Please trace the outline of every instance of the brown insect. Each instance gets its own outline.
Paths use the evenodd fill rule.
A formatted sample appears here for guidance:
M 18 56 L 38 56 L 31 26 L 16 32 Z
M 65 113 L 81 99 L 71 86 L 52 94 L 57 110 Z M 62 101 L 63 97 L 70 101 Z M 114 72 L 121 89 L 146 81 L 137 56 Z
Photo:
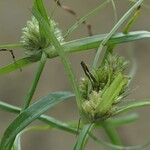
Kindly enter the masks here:
M 56 2 L 57 6 L 63 9 L 67 12 L 74 16 L 77 21 L 79 20 L 77 13 L 70 7 L 65 5 L 61 4 L 60 0 L 53 0 Z M 83 21 L 82 24 L 84 24 L 86 26 L 87 30 L 89 36 L 92 36 L 93 35 L 92 31 L 92 27 L 91 24 L 87 23 L 87 21 Z
M 89 70 L 86 64 L 82 61 L 81 60 L 81 65 L 86 76 L 87 76 L 91 83 L 93 90 L 99 91 L 98 90 L 99 87 L 97 81 L 94 76 Z

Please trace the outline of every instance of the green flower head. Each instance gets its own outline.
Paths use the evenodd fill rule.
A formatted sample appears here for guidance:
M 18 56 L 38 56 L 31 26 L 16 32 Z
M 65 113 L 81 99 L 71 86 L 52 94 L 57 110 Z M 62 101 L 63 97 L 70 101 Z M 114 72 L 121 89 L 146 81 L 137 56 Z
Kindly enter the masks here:
M 105 63 L 98 68 L 91 71 L 90 73 L 86 65 L 84 64 L 83 68 L 85 73 L 88 77 L 82 78 L 80 85 L 80 91 L 82 98 L 82 111 L 84 115 L 83 115 L 85 120 L 92 122 L 94 122 L 107 119 L 108 118 L 113 115 L 114 111 L 116 110 L 117 104 L 121 101 L 124 96 L 124 94 L 126 91 L 129 79 L 129 77 L 124 74 L 124 70 L 126 69 L 127 65 L 127 63 L 124 58 L 116 55 L 110 54 L 109 54 L 105 60 Z
M 39 23 L 35 17 L 33 15 L 30 21 L 27 21 L 27 25 L 22 30 L 21 42 L 23 45 L 25 49 L 25 54 L 30 56 L 31 55 L 35 55 L 41 52 L 42 50 L 42 49 L 46 48 L 52 44 L 45 38 L 41 37 L 40 31 L 39 28 Z M 52 20 L 50 20 L 50 23 L 51 25 L 54 29 L 54 33 L 59 41 L 62 42 L 63 42 L 63 37 L 61 32 L 58 28 L 56 23 Z

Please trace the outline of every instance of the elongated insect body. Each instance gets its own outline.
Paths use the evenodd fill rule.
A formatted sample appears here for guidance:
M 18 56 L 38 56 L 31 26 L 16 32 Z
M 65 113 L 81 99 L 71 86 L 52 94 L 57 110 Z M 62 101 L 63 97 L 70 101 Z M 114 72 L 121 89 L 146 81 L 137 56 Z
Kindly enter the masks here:
M 90 122 L 94 122 L 107 119 L 108 117 L 112 116 L 116 108 L 116 106 L 121 100 L 126 90 L 129 79 L 129 77 L 125 75 L 124 76 L 124 71 L 127 65 L 127 61 L 122 57 L 109 53 L 103 65 L 98 68 L 90 71 L 86 64 L 82 61 L 81 64 L 82 67 L 86 77 L 82 78 L 82 80 L 80 84 L 80 90 L 83 101 L 82 107 L 83 109 L 84 117 Z M 91 84 L 91 90 L 90 88 L 89 90 L 90 86 Z

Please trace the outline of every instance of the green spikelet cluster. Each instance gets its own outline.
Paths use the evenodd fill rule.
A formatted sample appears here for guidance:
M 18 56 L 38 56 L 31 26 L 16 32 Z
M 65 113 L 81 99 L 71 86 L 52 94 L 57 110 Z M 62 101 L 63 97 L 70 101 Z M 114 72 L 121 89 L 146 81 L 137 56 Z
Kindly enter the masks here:
M 20 41 L 23 45 L 25 50 L 25 54 L 31 56 L 31 55 L 35 55 L 39 53 L 41 53 L 42 49 L 43 49 L 51 45 L 51 43 L 46 38 L 42 37 L 39 29 L 39 23 L 35 17 L 33 16 L 30 21 L 27 21 L 27 23 L 26 27 L 23 28 L 22 31 L 21 41 Z M 50 23 L 53 28 L 54 28 L 54 32 L 57 38 L 60 42 L 63 42 L 63 37 L 61 32 L 58 28 L 56 23 L 52 20 L 51 19 Z
M 119 56 L 114 54 L 108 54 L 108 55 L 103 65 L 96 69 L 91 71 L 91 79 L 90 77 L 86 77 L 81 80 L 80 86 L 80 90 L 82 98 L 83 103 L 82 106 L 83 110 L 82 110 L 86 119 L 87 120 L 91 122 L 99 121 L 100 120 L 104 120 L 111 116 L 116 109 L 118 103 L 120 102 L 126 91 L 129 79 L 129 77 L 125 75 L 124 71 L 127 67 L 128 62 L 122 57 Z

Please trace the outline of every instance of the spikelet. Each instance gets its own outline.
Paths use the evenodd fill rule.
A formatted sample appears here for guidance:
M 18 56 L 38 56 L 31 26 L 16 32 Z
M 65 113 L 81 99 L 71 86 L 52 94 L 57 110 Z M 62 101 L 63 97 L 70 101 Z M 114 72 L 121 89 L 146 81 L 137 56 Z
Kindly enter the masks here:
M 25 54 L 31 56 L 31 55 L 35 55 L 42 52 L 42 49 L 47 48 L 49 46 L 51 46 L 51 44 L 48 39 L 41 37 L 41 35 L 39 29 L 39 23 L 35 17 L 33 15 L 30 21 L 27 21 L 27 25 L 22 29 L 22 32 L 21 41 L 20 41 L 23 45 L 25 50 Z M 57 26 L 57 24 L 52 20 L 50 20 L 50 22 L 51 26 L 54 28 L 54 33 L 57 38 L 59 42 L 63 42 L 63 37 L 61 32 Z

